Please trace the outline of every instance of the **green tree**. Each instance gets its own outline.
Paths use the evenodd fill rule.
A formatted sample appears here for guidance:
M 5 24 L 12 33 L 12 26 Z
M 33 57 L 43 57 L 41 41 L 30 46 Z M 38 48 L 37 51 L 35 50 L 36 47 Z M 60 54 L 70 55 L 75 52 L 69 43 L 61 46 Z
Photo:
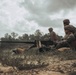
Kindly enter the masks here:
M 30 34 L 32 35 L 29 35 L 29 40 L 35 40 L 35 38 L 34 34 Z
M 15 38 L 19 35 L 17 33 L 13 32 L 12 31 L 11 35 L 13 39 L 17 39 Z
M 5 38 L 9 38 L 9 34 L 7 32 L 4 36 Z
M 23 34 L 22 39 L 25 40 L 29 40 L 29 38 L 28 34 Z
M 48 40 L 49 38 L 48 34 L 44 34 L 41 38 L 43 40 Z
M 42 35 L 42 33 L 39 29 L 35 31 L 34 36 L 35 34 L 35 39 L 37 40 L 41 39 Z

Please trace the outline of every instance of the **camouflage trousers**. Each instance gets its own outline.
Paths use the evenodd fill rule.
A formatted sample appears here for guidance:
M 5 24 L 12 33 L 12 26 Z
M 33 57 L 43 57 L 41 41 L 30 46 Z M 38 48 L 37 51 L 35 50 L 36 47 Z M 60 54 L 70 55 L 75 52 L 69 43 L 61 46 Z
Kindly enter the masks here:
M 74 36 L 72 36 L 65 40 L 63 40 L 57 43 L 56 48 L 56 49 L 64 47 L 69 47 L 73 49 L 76 49 L 76 33 L 74 33 Z
M 56 48 L 57 49 L 64 47 L 69 47 L 69 43 L 68 45 L 67 41 L 61 41 L 57 43 Z

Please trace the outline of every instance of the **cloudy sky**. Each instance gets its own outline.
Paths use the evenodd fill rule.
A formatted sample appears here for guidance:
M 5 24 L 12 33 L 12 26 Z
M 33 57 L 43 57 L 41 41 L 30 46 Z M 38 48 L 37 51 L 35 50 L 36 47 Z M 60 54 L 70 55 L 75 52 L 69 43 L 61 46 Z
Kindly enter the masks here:
M 53 27 L 54 31 L 59 35 L 63 35 L 62 36 L 64 35 L 63 25 L 62 21 L 64 21 L 62 20 L 66 18 L 70 19 L 71 23 L 71 24 L 75 26 L 76 24 L 76 0 L 0 0 L 0 37 L 4 36 L 5 33 L 9 33 L 10 34 L 11 32 L 15 32 L 19 34 L 20 35 L 25 34 L 23 33 L 32 34 L 38 29 L 39 29 L 44 33 L 48 33 L 48 29 L 49 27 Z

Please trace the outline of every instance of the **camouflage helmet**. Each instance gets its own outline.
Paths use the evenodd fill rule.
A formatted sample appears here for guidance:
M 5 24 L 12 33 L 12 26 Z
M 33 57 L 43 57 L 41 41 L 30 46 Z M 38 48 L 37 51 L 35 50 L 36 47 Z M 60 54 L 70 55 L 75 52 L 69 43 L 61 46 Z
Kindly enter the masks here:
M 75 33 L 76 32 L 76 28 L 72 25 L 68 25 L 63 28 L 66 30 L 68 30 L 72 32 L 73 33 Z
M 52 30 L 53 32 L 53 28 L 52 28 L 47 29 L 51 32 Z
M 63 23 L 68 25 L 70 22 L 70 20 L 69 19 L 65 19 L 64 18 Z

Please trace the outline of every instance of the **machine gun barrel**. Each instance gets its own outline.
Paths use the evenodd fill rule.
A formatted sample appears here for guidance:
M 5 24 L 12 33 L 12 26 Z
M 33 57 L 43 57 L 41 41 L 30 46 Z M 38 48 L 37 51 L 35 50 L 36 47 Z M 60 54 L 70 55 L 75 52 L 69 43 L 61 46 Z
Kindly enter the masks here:
M 22 41 L 17 40 L 13 41 L 14 40 L 10 41 L 0 41 L 0 43 L 24 43 L 29 44 L 33 44 L 30 48 L 36 47 L 40 47 L 41 45 L 42 44 L 46 46 L 52 45 L 56 45 L 56 43 L 51 40 L 38 40 L 30 41 L 26 41 L 20 40 Z
M 16 40 L 18 41 L 0 41 L 0 43 L 22 43 L 31 44 L 35 44 L 35 41 L 20 41 Z
M 39 42 L 40 41 L 42 43 L 40 44 L 49 45 L 54 45 L 56 43 L 51 40 L 41 40 L 30 41 L 26 41 L 20 40 L 22 41 L 17 40 L 13 41 L 14 40 L 10 41 L 5 41 L 7 40 L 3 41 L 0 41 L 0 43 L 22 43 L 31 44 L 35 44 Z

